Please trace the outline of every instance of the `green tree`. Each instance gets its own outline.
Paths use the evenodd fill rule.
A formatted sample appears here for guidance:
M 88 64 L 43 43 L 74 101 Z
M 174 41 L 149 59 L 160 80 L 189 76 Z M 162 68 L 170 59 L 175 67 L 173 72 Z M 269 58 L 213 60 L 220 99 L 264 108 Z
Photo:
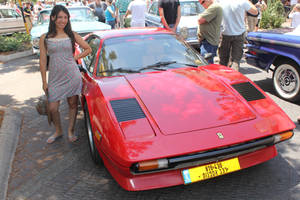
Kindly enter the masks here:
M 268 6 L 266 10 L 262 12 L 262 16 L 260 22 L 259 27 L 263 29 L 270 29 L 277 28 L 281 27 L 282 23 L 284 23 L 286 19 L 285 14 L 284 7 L 281 1 L 282 0 L 268 0 L 267 3 Z

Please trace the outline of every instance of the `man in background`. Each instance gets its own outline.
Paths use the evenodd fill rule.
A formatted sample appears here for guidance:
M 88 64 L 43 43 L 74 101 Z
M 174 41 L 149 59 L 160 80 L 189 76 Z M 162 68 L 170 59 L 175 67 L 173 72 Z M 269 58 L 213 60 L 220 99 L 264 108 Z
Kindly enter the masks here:
M 129 4 L 132 1 L 130 0 L 116 0 L 115 4 L 116 6 L 116 10 L 118 26 L 120 28 L 124 28 L 124 20 L 126 12 L 128 8 Z
M 142 0 L 134 0 L 132 1 L 131 1 L 128 7 L 128 10 L 126 11 L 125 18 L 130 14 L 132 15 L 131 20 L 131 24 L 130 22 L 131 27 L 145 27 L 145 14 L 147 6 L 145 2 Z
M 239 71 L 240 61 L 243 55 L 243 46 L 245 39 L 245 31 L 246 33 L 245 24 L 245 13 L 248 12 L 254 15 L 258 14 L 257 8 L 248 0 L 221 0 L 220 3 L 223 9 L 223 21 L 224 29 L 222 33 L 222 39 L 221 44 L 219 50 L 220 64 L 222 65 L 229 66 L 235 70 Z
M 220 39 L 221 23 L 222 23 L 223 13 L 222 8 L 219 4 L 214 2 L 214 0 L 199 0 L 200 4 L 205 8 L 205 11 L 199 15 L 198 24 L 199 24 L 198 29 L 198 37 L 200 44 L 200 52 L 202 56 L 205 56 L 205 54 L 210 53 L 212 54 L 211 58 L 207 61 L 210 63 L 213 63 L 213 59 L 216 55 L 216 54 Z
M 159 0 L 158 2 L 159 14 L 161 18 L 161 22 L 162 22 L 165 28 L 171 31 L 176 32 L 177 27 L 180 21 L 181 15 L 181 10 L 179 0 Z
M 94 0 L 96 1 L 92 3 L 87 6 L 90 7 L 92 10 L 94 14 L 94 15 L 98 17 L 98 21 L 105 23 L 105 17 L 104 10 L 103 8 L 100 0 Z

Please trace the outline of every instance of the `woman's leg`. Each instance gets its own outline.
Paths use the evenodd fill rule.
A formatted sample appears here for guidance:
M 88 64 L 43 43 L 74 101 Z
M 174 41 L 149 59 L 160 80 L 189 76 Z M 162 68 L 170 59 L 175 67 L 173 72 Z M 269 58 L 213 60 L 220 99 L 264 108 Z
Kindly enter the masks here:
M 49 111 L 52 117 L 52 120 L 56 130 L 54 134 L 48 138 L 47 143 L 53 143 L 56 139 L 57 138 L 62 135 L 62 128 L 60 118 L 59 107 L 60 101 L 55 101 L 57 102 L 49 102 Z
M 74 136 L 74 129 L 77 115 L 78 105 L 78 95 L 75 96 L 69 97 L 68 96 L 67 100 L 69 107 L 69 119 L 68 136 L 70 141 L 73 142 L 77 140 L 77 137 Z

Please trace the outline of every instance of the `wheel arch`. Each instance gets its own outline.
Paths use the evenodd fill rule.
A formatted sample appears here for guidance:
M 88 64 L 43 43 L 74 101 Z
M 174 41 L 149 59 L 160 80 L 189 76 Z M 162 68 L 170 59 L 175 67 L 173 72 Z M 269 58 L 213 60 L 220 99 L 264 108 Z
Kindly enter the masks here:
M 273 64 L 276 67 L 280 66 L 280 65 L 285 63 L 293 65 L 296 65 L 300 67 L 300 63 L 293 59 L 293 58 L 280 55 L 281 56 L 278 56 L 274 59 Z

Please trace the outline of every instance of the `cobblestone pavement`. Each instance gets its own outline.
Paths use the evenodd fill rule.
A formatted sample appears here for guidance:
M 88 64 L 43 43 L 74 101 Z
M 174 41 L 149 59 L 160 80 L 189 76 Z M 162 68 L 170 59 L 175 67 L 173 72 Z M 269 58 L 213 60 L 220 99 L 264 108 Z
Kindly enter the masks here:
M 300 199 L 300 160 L 298 155 L 300 142 L 299 126 L 297 126 L 294 137 L 291 141 L 284 143 L 278 145 L 279 155 L 271 161 L 240 171 L 213 179 L 184 186 L 179 186 L 154 190 L 137 192 L 129 192 L 122 189 L 112 178 L 103 165 L 95 166 L 90 157 L 84 123 L 82 110 L 80 110 L 76 129 L 79 136 L 79 141 L 72 144 L 67 141 L 67 136 L 63 138 L 51 145 L 45 143 L 46 139 L 53 133 L 54 128 L 49 126 L 45 116 L 40 116 L 35 112 L 34 104 L 38 97 L 34 97 L 25 101 L 23 107 L 20 108 L 24 115 L 24 121 L 9 183 L 8 194 L 8 199 L 28 199 L 32 200 L 49 199 L 53 200 L 60 199 L 70 199 L 74 200 L 91 199 L 148 199 L 152 200 L 175 199 L 220 199 L 224 200 L 229 199 L 270 199 L 275 200 Z M 269 79 L 255 77 L 261 72 L 243 63 L 242 73 L 251 77 L 269 93 L 280 106 L 285 106 L 284 109 L 292 119 L 296 119 L 296 116 L 300 114 L 299 105 L 293 104 L 280 100 L 273 95 Z M 64 131 L 66 136 L 67 124 L 67 107 L 66 102 L 63 102 L 60 109 L 62 117 Z M 33 62 L 34 67 L 37 67 L 37 62 Z M 38 73 L 33 70 L 33 73 Z

